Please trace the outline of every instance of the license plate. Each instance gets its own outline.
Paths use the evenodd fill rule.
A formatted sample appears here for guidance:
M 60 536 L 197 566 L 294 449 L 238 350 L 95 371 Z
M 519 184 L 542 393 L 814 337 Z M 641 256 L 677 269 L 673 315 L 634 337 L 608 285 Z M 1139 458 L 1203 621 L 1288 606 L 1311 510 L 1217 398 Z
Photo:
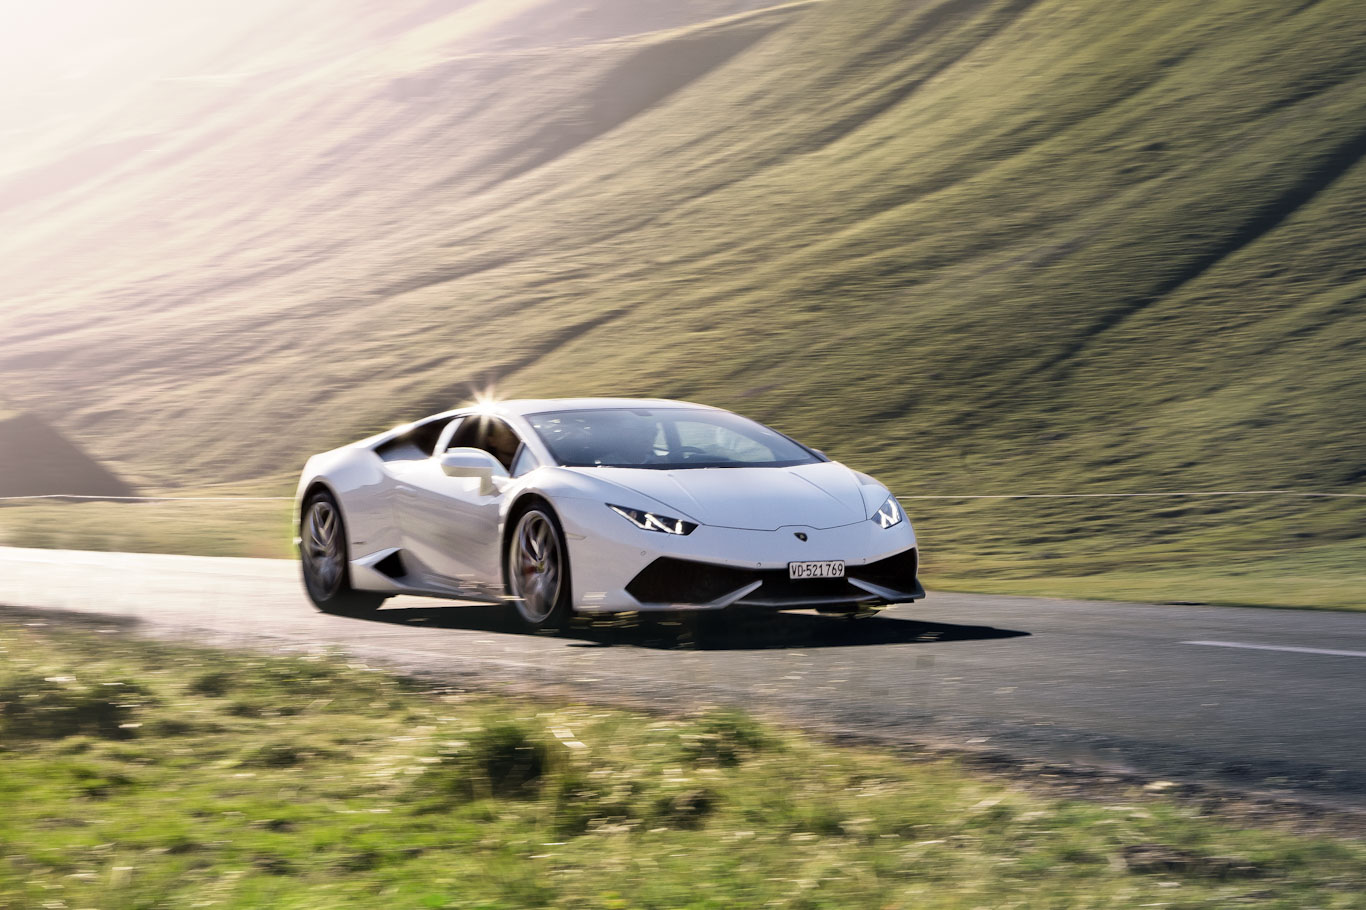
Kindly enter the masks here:
M 840 560 L 835 561 L 797 562 L 789 562 L 789 579 L 830 578 L 841 578 L 845 576 L 845 563 Z

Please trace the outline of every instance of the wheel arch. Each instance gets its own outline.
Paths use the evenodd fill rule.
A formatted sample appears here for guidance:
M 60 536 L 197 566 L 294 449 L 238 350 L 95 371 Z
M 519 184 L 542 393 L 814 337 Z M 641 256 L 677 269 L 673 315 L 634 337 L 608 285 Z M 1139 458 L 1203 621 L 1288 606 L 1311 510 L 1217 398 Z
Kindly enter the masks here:
M 340 499 L 334 487 L 323 478 L 314 478 L 307 486 L 304 491 L 299 500 L 301 506 L 305 503 L 317 493 L 321 491 L 326 492 L 340 505 Z
M 303 496 L 299 496 L 299 508 L 319 492 L 325 493 L 330 496 L 336 501 L 337 506 L 342 506 L 342 497 L 338 496 L 335 486 L 320 477 L 314 477 L 303 490 Z

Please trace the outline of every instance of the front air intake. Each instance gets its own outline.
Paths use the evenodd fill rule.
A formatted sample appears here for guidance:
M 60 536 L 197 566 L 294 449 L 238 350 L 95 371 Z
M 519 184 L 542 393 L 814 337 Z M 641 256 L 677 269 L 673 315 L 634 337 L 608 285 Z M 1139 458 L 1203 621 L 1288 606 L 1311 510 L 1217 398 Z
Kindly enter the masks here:
M 849 577 L 865 581 L 892 590 L 908 593 L 917 591 L 918 551 L 915 547 L 909 549 L 875 562 L 860 566 L 847 566 L 846 573 Z
M 731 567 L 665 557 L 653 561 L 626 586 L 626 592 L 642 603 L 707 604 L 757 580 L 757 572 Z

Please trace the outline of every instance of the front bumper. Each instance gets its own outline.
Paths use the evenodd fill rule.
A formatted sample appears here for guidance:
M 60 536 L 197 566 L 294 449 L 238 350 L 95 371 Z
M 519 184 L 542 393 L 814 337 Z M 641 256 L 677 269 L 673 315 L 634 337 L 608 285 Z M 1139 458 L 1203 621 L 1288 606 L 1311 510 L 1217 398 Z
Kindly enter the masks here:
M 857 609 L 882 604 L 911 601 L 925 596 L 917 578 L 918 554 L 914 547 L 885 559 L 864 565 L 847 566 L 845 578 L 813 579 L 790 579 L 787 569 L 748 569 L 661 557 L 649 564 L 626 585 L 626 592 L 644 604 L 669 608 L 716 609 L 731 605 L 784 609 L 805 608 L 830 609 L 846 608 Z
M 915 534 L 908 520 L 887 530 L 868 520 L 826 530 L 795 525 L 767 531 L 700 526 L 691 535 L 679 536 L 639 530 L 600 503 L 571 499 L 555 504 L 567 535 L 575 608 L 586 613 L 662 610 L 717 610 L 733 605 L 780 609 L 858 610 L 919 599 L 925 594 L 917 579 L 918 561 Z M 792 580 L 787 577 L 789 561 L 844 560 L 846 578 Z

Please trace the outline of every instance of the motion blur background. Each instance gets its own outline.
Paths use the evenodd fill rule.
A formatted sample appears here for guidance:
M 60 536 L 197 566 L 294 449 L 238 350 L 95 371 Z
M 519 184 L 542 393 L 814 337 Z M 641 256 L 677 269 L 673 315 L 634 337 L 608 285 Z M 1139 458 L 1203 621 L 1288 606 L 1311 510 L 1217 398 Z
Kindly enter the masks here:
M 65 2 L 0 6 L 0 426 L 5 494 L 130 491 L 145 495 L 286 496 L 307 455 L 465 400 L 491 383 L 502 396 L 622 394 L 678 397 L 739 409 L 913 495 L 1258 490 L 1366 493 L 1366 6 L 1354 0 L 1149 0 L 826 0 L 350 0 Z M 1366 578 L 1362 499 L 1257 495 L 1205 499 L 905 500 L 922 535 L 930 587 L 1140 599 L 1362 607 Z M 0 509 L 0 539 L 9 544 L 288 556 L 288 503 L 11 504 Z

